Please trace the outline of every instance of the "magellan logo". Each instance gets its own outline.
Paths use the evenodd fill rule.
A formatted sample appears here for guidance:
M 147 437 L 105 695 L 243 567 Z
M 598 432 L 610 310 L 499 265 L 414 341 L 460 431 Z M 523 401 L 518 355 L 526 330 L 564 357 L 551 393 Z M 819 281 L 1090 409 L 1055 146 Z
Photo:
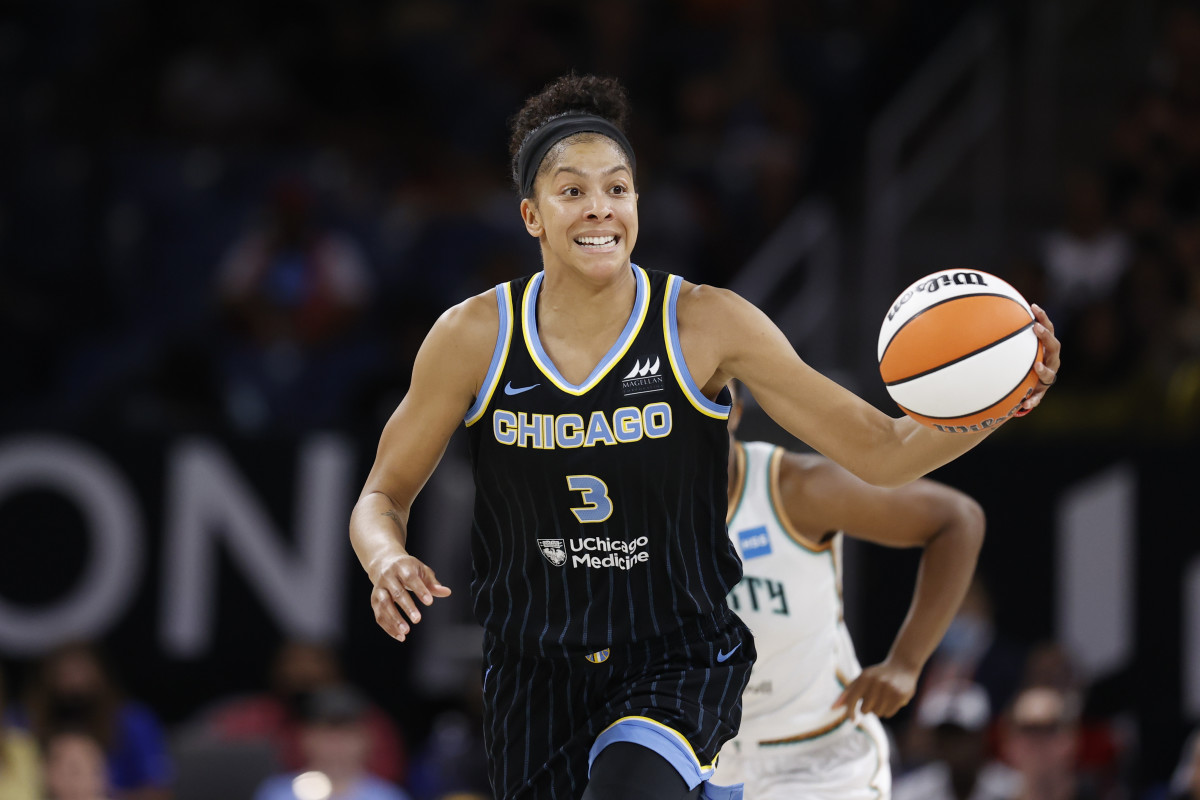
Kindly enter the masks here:
M 657 375 L 660 367 L 660 358 L 656 357 L 652 366 L 648 357 L 647 357 L 645 365 L 641 364 L 640 359 L 635 360 L 635 364 L 629 373 L 625 376 L 624 380 L 628 380 L 639 377 L 645 377 L 648 375 Z
M 663 390 L 663 376 L 659 375 L 661 360 L 660 356 L 655 356 L 652 364 L 651 359 L 648 355 L 643 365 L 641 358 L 635 359 L 635 363 L 630 371 L 622 380 L 622 388 L 624 396 L 628 396 Z
M 560 567 L 564 565 L 567 559 L 565 544 L 564 539 L 538 539 L 539 546 L 543 555 L 552 565 Z

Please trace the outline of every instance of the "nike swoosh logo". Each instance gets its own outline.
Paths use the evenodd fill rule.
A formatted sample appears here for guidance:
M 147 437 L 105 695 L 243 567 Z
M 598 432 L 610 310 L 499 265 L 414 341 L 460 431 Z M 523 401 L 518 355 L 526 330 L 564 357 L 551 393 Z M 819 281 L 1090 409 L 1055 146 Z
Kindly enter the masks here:
M 716 658 L 719 663 L 722 663 L 726 661 L 741 647 L 741 642 L 727 653 L 719 651 Z
M 505 394 L 510 396 L 519 394 L 540 386 L 541 383 L 519 388 L 515 388 L 511 386 L 511 381 L 509 381 L 504 388 Z

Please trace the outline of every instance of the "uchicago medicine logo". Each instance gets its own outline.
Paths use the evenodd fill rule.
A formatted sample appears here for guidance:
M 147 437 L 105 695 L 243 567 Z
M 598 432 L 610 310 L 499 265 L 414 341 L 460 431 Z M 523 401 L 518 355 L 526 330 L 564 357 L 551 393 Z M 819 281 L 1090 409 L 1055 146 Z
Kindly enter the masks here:
M 563 539 L 538 539 L 540 549 L 544 557 L 554 566 L 563 566 L 567 559 L 564 543 Z
M 567 561 L 569 548 L 571 566 L 595 569 L 614 568 L 628 570 L 639 564 L 649 562 L 649 553 L 642 549 L 648 544 L 648 537 L 641 536 L 631 541 L 617 540 L 600 537 L 591 536 L 571 538 L 569 542 L 562 539 L 538 539 L 539 547 L 544 557 L 554 566 L 563 567 Z

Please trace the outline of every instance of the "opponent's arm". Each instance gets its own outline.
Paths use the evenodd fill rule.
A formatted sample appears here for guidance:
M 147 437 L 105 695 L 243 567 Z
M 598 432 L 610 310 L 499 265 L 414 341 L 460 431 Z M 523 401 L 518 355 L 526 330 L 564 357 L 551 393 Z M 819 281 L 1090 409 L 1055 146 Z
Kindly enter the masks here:
M 895 489 L 884 489 L 867 484 L 825 458 L 788 453 L 783 460 L 780 473 L 780 490 L 787 515 L 798 531 L 817 540 L 828 531 L 843 530 L 847 535 L 891 547 L 924 547 L 910 609 L 884 662 L 867 668 L 847 686 L 835 705 L 853 707 L 861 699 L 863 711 L 889 718 L 912 699 L 921 670 L 943 636 L 970 585 L 984 537 L 985 519 L 980 505 L 966 494 L 926 478 Z
M 470 299 L 444 313 L 434 325 L 415 358 L 410 389 L 383 429 L 373 466 L 350 518 L 350 541 L 373 586 L 371 602 L 379 626 L 402 642 L 421 615 L 412 596 L 429 606 L 435 597 L 449 596 L 450 589 L 440 584 L 430 568 L 407 552 L 407 526 L 412 502 L 437 466 L 448 442 L 469 409 L 481 385 L 494 348 L 499 321 L 494 295 L 490 292 Z
M 712 398 L 731 376 L 742 380 L 765 411 L 786 430 L 869 483 L 881 486 L 898 486 L 914 480 L 971 449 L 990 433 L 947 434 L 924 426 L 905 416 L 892 418 L 803 363 L 781 331 L 762 311 L 732 292 L 701 285 L 684 284 L 678 302 L 678 318 L 685 359 L 697 383 Z M 1053 334 L 1053 326 L 1040 308 L 1034 307 L 1038 321 L 1033 329 L 1045 347 L 1044 362 L 1034 366 L 1042 382 L 1022 404 L 1026 410 L 1037 406 L 1059 367 L 1060 344 Z

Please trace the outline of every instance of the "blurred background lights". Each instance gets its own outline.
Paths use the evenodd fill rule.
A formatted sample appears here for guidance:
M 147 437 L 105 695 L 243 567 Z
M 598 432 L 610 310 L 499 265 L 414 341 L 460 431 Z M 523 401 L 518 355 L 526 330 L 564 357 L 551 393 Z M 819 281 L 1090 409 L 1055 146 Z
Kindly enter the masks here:
M 332 784 L 330 780 L 323 772 L 311 771 L 300 774 L 293 780 L 292 787 L 297 800 L 328 800 L 332 793 Z

